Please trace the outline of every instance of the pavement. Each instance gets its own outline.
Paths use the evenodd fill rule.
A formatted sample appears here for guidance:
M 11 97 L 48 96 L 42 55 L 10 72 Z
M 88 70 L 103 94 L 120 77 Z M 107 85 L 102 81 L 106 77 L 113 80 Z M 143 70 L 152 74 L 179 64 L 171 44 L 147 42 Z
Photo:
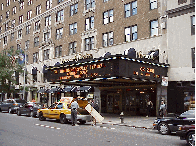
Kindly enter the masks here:
M 124 117 L 123 122 L 122 124 L 121 122 L 120 115 L 114 114 L 101 113 L 101 114 L 104 118 L 104 119 L 101 123 L 97 123 L 97 126 L 112 125 L 125 126 L 134 128 L 138 128 L 151 129 L 153 128 L 153 124 L 154 120 L 158 117 L 153 117 L 137 116 L 122 116 Z

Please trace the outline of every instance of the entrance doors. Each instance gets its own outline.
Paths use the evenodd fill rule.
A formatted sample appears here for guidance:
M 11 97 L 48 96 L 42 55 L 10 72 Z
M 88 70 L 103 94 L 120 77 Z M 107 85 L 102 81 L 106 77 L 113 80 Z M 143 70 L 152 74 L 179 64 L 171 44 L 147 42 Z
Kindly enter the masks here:
M 110 113 L 119 113 L 120 111 L 120 101 L 121 95 L 116 93 L 109 93 L 107 96 L 107 112 Z

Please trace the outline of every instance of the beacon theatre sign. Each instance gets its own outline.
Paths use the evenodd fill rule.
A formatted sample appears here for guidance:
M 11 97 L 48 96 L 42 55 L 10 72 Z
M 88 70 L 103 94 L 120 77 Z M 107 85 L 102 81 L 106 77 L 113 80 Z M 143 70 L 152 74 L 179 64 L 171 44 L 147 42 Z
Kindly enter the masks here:
M 75 61 L 65 62 L 56 66 L 52 66 L 48 67 L 48 81 L 54 83 L 67 83 L 82 82 L 99 81 L 103 80 L 122 79 L 126 79 L 141 81 L 157 82 L 161 82 L 162 76 L 167 76 L 167 69 L 170 65 L 158 63 L 152 60 L 147 59 L 143 58 L 134 58 L 136 59 L 131 58 L 126 55 L 111 55 L 107 57 L 93 58 L 84 59 Z

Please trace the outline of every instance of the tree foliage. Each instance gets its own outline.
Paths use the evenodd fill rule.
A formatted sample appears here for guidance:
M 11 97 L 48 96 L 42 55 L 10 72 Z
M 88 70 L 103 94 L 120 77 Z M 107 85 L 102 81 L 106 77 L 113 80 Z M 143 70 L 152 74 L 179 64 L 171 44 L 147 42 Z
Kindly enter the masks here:
M 23 72 L 23 70 L 24 64 L 19 64 L 17 59 L 20 53 L 20 52 L 11 48 L 5 51 L 4 49 L 0 54 L 0 93 L 11 93 L 15 91 L 14 85 L 16 85 L 16 78 L 15 73 L 20 74 L 24 73 Z

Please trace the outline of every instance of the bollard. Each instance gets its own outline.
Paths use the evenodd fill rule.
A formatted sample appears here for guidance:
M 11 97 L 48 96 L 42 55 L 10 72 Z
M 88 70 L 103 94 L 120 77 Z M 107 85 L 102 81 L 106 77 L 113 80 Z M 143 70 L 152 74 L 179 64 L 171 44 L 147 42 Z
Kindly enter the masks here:
M 119 118 L 120 118 L 121 125 L 123 122 L 124 124 L 124 116 L 123 118 L 124 115 L 122 111 Z

